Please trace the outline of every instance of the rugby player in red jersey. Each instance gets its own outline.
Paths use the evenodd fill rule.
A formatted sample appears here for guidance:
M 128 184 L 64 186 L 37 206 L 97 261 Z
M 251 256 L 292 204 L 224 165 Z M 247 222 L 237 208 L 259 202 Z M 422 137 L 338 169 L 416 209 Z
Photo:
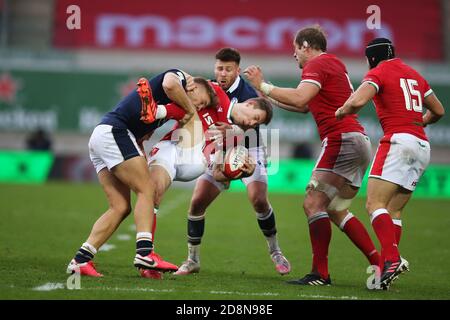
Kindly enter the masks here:
M 370 160 L 371 152 L 370 142 L 356 116 L 350 116 L 339 122 L 334 115 L 337 110 L 353 91 L 345 65 L 335 56 L 326 52 L 327 42 L 325 35 L 319 27 L 309 27 L 298 31 L 294 41 L 294 56 L 303 72 L 301 81 L 297 88 L 281 88 L 265 82 L 261 69 L 256 66 L 250 66 L 244 72 L 253 86 L 272 99 L 275 105 L 290 111 L 306 113 L 311 112 L 317 125 L 322 144 L 322 151 L 313 170 L 303 205 L 303 208 L 308 220 L 313 256 L 312 271 L 301 279 L 288 281 L 292 284 L 305 285 L 331 285 L 328 267 L 328 249 L 331 238 L 331 228 L 330 219 L 341 229 L 364 254 L 372 265 L 379 266 L 379 255 L 363 224 L 348 210 L 352 200 L 357 193 Z
M 372 99 L 373 99 L 384 134 L 380 141 L 369 175 L 366 208 L 369 214 L 373 228 L 381 244 L 382 249 L 383 265 L 380 282 L 382 289 L 389 289 L 391 283 L 403 272 L 409 269 L 409 263 L 401 257 L 398 248 L 401 235 L 401 213 L 411 196 L 430 161 L 430 145 L 423 127 L 438 121 L 444 115 L 445 110 L 425 79 L 416 71 L 395 56 L 394 46 L 390 40 L 385 38 L 376 38 L 367 45 L 365 52 L 370 70 L 365 76 L 360 86 L 352 96 L 335 113 L 336 118 L 344 121 L 355 114 Z M 424 107 L 428 110 L 423 114 Z
M 208 106 L 201 106 L 196 109 L 200 121 L 193 123 L 199 127 L 184 126 L 180 128 L 178 124 L 159 142 L 155 145 L 149 153 L 148 161 L 151 179 L 155 182 L 155 208 L 159 208 L 163 196 L 173 181 L 191 181 L 202 175 L 209 165 L 212 170 L 214 179 L 228 182 L 229 179 L 225 177 L 221 171 L 221 166 L 212 160 L 219 155 L 222 148 L 215 144 L 223 145 L 223 141 L 214 141 L 210 139 L 205 139 L 211 129 L 217 136 L 216 126 L 228 127 L 226 138 L 230 138 L 241 135 L 245 129 L 252 128 L 260 124 L 270 122 L 272 115 L 271 103 L 266 98 L 254 98 L 238 104 L 236 100 L 230 101 L 228 97 L 218 84 L 211 83 L 202 78 L 196 77 L 193 82 L 208 88 L 217 96 L 218 100 Z M 157 119 L 161 117 L 178 120 L 182 119 L 186 112 L 175 104 L 169 104 L 165 106 L 159 105 L 156 115 Z M 252 174 L 255 168 L 254 161 L 248 157 L 241 169 L 245 176 Z M 160 273 L 147 269 L 141 269 L 141 276 L 151 278 L 160 278 Z M 156 214 L 153 221 L 152 234 L 154 238 L 156 230 Z

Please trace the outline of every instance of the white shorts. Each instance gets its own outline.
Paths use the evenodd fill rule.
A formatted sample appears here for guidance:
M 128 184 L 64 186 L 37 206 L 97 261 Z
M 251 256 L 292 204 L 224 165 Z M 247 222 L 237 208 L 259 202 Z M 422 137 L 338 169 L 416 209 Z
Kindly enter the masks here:
M 377 178 L 394 183 L 410 191 L 414 191 L 419 180 L 429 163 L 430 159 L 430 145 L 428 141 L 419 138 L 413 135 L 405 133 L 394 133 L 396 134 L 386 135 L 381 139 L 371 168 L 369 177 Z
M 101 124 L 96 127 L 91 135 L 89 142 L 89 152 L 90 158 L 95 168 L 97 173 L 106 167 L 110 170 L 115 166 L 131 158 L 138 156 L 144 156 L 144 155 L 138 145 L 134 136 L 129 130 L 116 128 L 110 125 Z
M 258 146 L 260 147 L 249 148 L 249 155 L 255 159 L 256 161 L 255 171 L 251 176 L 240 179 L 246 186 L 255 181 L 261 182 L 267 184 L 268 182 L 267 176 L 266 161 L 266 157 L 265 153 L 264 146 Z M 221 191 L 222 191 L 226 188 L 222 183 L 215 180 L 213 176 L 213 160 L 207 170 L 199 179 L 204 179 L 208 181 L 215 186 Z
M 182 148 L 178 146 L 176 141 L 163 140 L 157 143 L 152 149 L 148 161 L 149 167 L 157 165 L 162 167 L 166 170 L 172 181 L 192 181 L 204 173 L 207 167 L 207 163 L 202 150 L 204 145 L 202 142 L 191 148 Z
M 329 171 L 343 177 L 348 180 L 349 184 L 356 187 L 360 187 L 371 158 L 371 146 L 370 139 L 364 134 L 357 132 L 350 132 L 332 135 L 329 135 L 323 140 L 321 153 L 313 171 Z

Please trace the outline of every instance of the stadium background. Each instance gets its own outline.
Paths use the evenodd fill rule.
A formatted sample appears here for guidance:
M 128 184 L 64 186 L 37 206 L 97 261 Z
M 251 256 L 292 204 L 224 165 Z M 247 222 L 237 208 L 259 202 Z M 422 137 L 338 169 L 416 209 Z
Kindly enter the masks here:
M 178 67 L 192 74 L 213 78 L 214 54 L 219 47 L 230 46 L 239 49 L 242 55 L 241 68 L 254 64 L 261 65 L 268 80 L 280 86 L 296 86 L 301 75 L 292 56 L 292 35 L 301 27 L 319 22 L 329 36 L 328 51 L 341 57 L 346 64 L 354 86 L 358 85 L 367 69 L 363 53 L 365 43 L 374 36 L 390 37 L 396 46 L 397 55 L 409 63 L 425 76 L 445 107 L 450 104 L 450 2 L 445 0 L 359 1 L 340 1 L 338 8 L 333 0 L 307 1 L 278 0 L 275 5 L 255 0 L 230 0 L 226 2 L 198 1 L 90 0 L 0 0 L 0 190 L 3 190 L 0 205 L 1 216 L 7 216 L 10 209 L 6 203 L 10 197 L 19 198 L 30 184 L 45 193 L 48 189 L 75 186 L 76 190 L 95 190 L 97 178 L 88 156 L 87 143 L 91 131 L 105 112 L 111 109 L 120 98 L 134 88 L 135 80 L 143 75 L 150 77 L 168 68 Z M 315 158 L 320 150 L 320 143 L 312 117 L 276 110 L 270 129 L 280 129 L 279 163 L 274 159 L 268 159 L 279 167 L 279 174 L 269 177 L 270 194 L 302 194 Z M 441 122 L 426 129 L 432 144 L 432 164 L 418 188 L 415 198 L 450 198 L 450 118 L 448 114 Z M 28 150 L 26 139 L 40 127 L 47 132 L 52 142 L 51 152 L 36 152 Z M 381 133 L 372 105 L 361 112 L 361 119 L 372 139 L 374 150 Z M 374 3 L 381 8 L 381 29 L 367 30 L 366 21 L 370 14 L 365 10 Z M 67 8 L 74 3 L 81 8 L 81 29 L 70 30 L 66 24 L 69 15 Z M 233 183 L 232 191 L 243 191 L 241 183 Z M 104 199 L 99 195 L 96 206 L 102 207 Z M 178 184 L 177 187 L 192 188 L 192 184 Z M 87 226 L 78 237 L 80 242 L 87 231 Z M 92 212 L 88 225 L 97 215 Z M 31 210 L 32 206 L 24 204 L 24 210 Z M 446 216 L 444 224 L 450 223 Z M 186 195 L 190 190 L 181 190 Z
M 87 157 L 86 142 L 91 131 L 104 113 L 112 108 L 119 99 L 133 88 L 135 79 L 142 75 L 149 76 L 175 66 L 206 77 L 212 77 L 215 51 L 222 46 L 233 46 L 242 51 L 242 67 L 256 63 L 263 67 L 268 79 L 277 85 L 296 86 L 300 74 L 292 55 L 292 35 L 299 27 L 319 22 L 329 34 L 329 51 L 345 59 L 353 83 L 357 86 L 366 69 L 363 53 L 364 44 L 373 36 L 390 36 L 396 44 L 397 54 L 423 73 L 445 105 L 450 99 L 449 35 L 448 28 L 449 14 L 448 1 L 418 1 L 398 2 L 378 1 L 381 11 L 382 29 L 369 30 L 366 26 L 367 8 L 372 1 L 343 1 L 338 11 L 331 1 L 293 4 L 290 0 L 278 1 L 276 7 L 269 7 L 254 1 L 231 1 L 217 5 L 207 1 L 162 2 L 133 0 L 124 5 L 122 1 L 46 1 L 1 1 L 0 105 L 0 150 L 21 150 L 26 148 L 26 137 L 39 127 L 51 134 L 55 158 L 51 178 L 81 181 L 96 181 L 96 175 Z M 295 147 L 302 156 L 315 158 L 319 150 L 318 138 L 312 117 L 278 111 L 270 128 L 280 128 L 280 158 L 293 158 Z M 427 129 L 433 146 L 432 163 L 448 163 L 450 142 L 450 118 L 446 117 L 437 125 Z M 375 144 L 381 132 L 372 108 L 366 108 L 360 117 Z M 70 15 L 66 11 L 70 4 L 79 4 L 81 11 L 81 29 L 69 30 L 65 23 Z M 21 171 L 11 178 L 0 176 L 2 180 L 27 178 L 22 176 L 29 172 L 21 167 Z M 239 8 L 239 15 L 234 14 L 235 8 Z M 397 18 L 400 11 L 403 19 Z

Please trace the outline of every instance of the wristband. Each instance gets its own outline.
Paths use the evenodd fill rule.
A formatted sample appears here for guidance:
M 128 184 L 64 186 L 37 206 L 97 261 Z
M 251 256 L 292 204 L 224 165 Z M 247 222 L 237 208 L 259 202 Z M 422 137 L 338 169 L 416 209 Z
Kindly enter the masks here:
M 265 95 L 269 96 L 271 91 L 273 90 L 274 86 L 274 85 L 264 82 L 263 81 L 260 85 L 260 89 Z

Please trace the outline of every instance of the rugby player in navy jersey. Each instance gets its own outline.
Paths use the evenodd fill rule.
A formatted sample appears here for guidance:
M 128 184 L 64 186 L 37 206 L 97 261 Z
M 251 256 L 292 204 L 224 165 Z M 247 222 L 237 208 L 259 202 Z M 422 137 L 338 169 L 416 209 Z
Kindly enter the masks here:
M 97 277 L 102 276 L 96 270 L 92 260 L 97 251 L 109 238 L 131 211 L 130 191 L 135 192 L 137 197 L 134 212 L 137 235 L 136 240 L 136 252 L 134 264 L 137 268 L 167 271 L 177 270 L 176 266 L 164 261 L 158 256 L 153 254 L 152 229 L 154 210 L 154 201 L 155 183 L 150 176 L 145 156 L 138 142 L 166 122 L 167 118 L 155 120 L 157 108 L 157 104 L 165 104 L 173 102 L 185 109 L 186 114 L 181 123 L 188 126 L 198 118 L 195 109 L 203 106 L 207 106 L 213 102 L 206 88 L 193 83 L 192 77 L 183 71 L 176 69 L 171 69 L 154 77 L 149 81 L 142 77 L 138 83 L 138 88 L 120 101 L 113 111 L 107 113 L 94 130 L 90 138 L 89 145 L 90 158 L 97 172 L 100 182 L 108 200 L 108 209 L 95 223 L 87 240 L 83 244 L 69 264 L 67 270 L 68 274 L 75 272 L 85 275 Z
M 283 254 L 278 243 L 274 211 L 268 200 L 267 189 L 267 177 L 265 152 L 259 132 L 259 124 L 256 128 L 256 135 L 249 134 L 248 137 L 255 137 L 254 141 L 246 141 L 246 145 L 252 158 L 256 160 L 256 168 L 252 175 L 241 179 L 247 188 L 248 197 L 255 211 L 258 224 L 267 241 L 270 256 L 275 265 L 277 272 L 283 275 L 290 272 L 290 264 Z M 175 274 L 182 275 L 199 272 L 200 268 L 200 246 L 205 227 L 205 214 L 208 207 L 226 187 L 228 183 L 219 182 L 214 179 L 213 169 L 209 168 L 197 181 L 192 198 L 188 215 L 188 257 Z M 215 78 L 217 82 L 226 93 L 230 99 L 236 98 L 239 103 L 252 98 L 259 97 L 257 93 L 240 75 L 240 53 L 233 48 L 223 48 L 216 53 Z M 216 128 L 223 133 L 230 128 L 229 124 L 220 125 L 216 124 Z

